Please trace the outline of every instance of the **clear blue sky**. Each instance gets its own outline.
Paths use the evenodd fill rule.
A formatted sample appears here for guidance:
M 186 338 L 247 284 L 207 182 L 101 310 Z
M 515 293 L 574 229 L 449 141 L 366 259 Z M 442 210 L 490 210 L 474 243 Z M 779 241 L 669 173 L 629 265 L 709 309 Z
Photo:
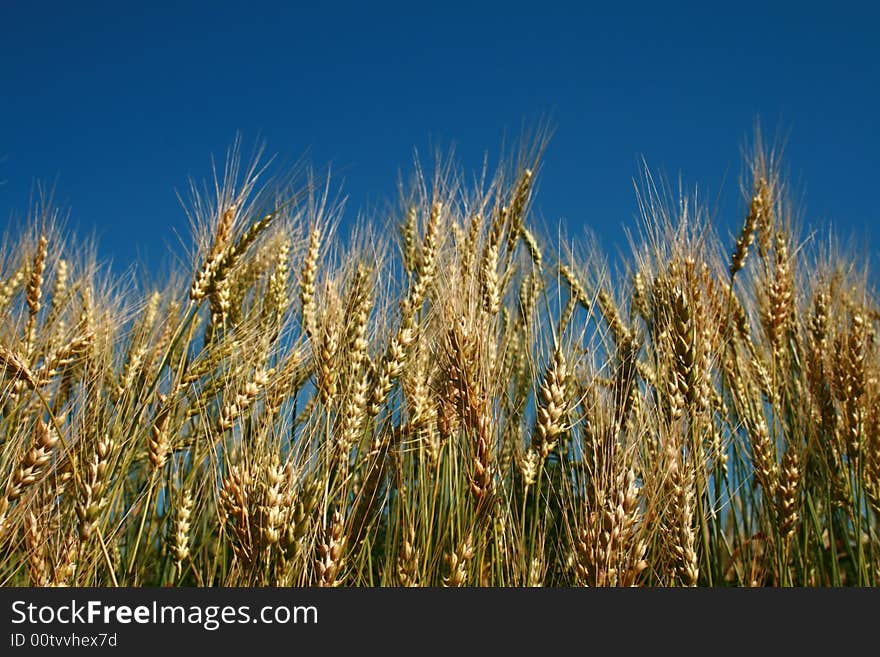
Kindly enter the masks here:
M 503 140 L 548 115 L 555 129 L 542 172 L 537 209 L 548 222 L 563 221 L 570 236 L 590 225 L 610 250 L 623 243 L 621 225 L 633 226 L 636 206 L 632 183 L 642 155 L 653 169 L 700 187 L 726 229 L 739 221 L 741 156 L 758 115 L 769 136 L 787 136 L 787 161 L 809 223 L 823 228 L 833 221 L 840 234 L 876 248 L 880 240 L 877 184 L 880 179 L 880 133 L 877 122 L 880 93 L 880 15 L 867 4 L 822 3 L 826 8 L 797 7 L 796 3 L 603 3 L 505 2 L 308 3 L 288 2 L 48 2 L 5 0 L 0 5 L 0 227 L 26 211 L 34 180 L 55 182 L 57 199 L 71 212 L 70 226 L 100 237 L 101 255 L 119 265 L 160 259 L 188 226 L 174 191 L 185 189 L 187 177 L 208 178 L 211 154 L 221 157 L 238 131 L 248 146 L 261 138 L 281 162 L 294 162 L 305 153 L 317 168 L 331 163 L 350 198 L 347 217 L 394 197 L 398 171 L 409 171 L 414 147 L 426 156 L 433 146 L 453 146 L 466 168 L 477 168 L 484 152 L 496 155 Z

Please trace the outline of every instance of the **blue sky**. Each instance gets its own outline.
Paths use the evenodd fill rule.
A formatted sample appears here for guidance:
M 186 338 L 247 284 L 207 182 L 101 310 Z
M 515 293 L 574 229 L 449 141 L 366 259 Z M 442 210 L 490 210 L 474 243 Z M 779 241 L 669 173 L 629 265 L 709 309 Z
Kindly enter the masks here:
M 795 3 L 580 3 L 345 3 L 241 2 L 169 3 L 25 2 L 10 0 L 0 5 L 0 227 L 26 211 L 35 180 L 55 183 L 57 198 L 80 235 L 98 235 L 102 256 L 119 266 L 162 259 L 188 225 L 175 192 L 185 190 L 188 177 L 208 178 L 212 155 L 221 158 L 237 132 L 248 146 L 261 139 L 280 162 L 292 163 L 304 156 L 319 169 L 331 165 L 349 199 L 347 219 L 394 198 L 398 172 L 410 170 L 415 147 L 424 155 L 453 146 L 466 169 L 478 169 L 483 154 L 497 155 L 502 142 L 547 116 L 555 129 L 542 170 L 536 209 L 549 224 L 562 221 L 569 236 L 590 227 L 610 251 L 625 245 L 621 226 L 635 226 L 636 203 L 633 184 L 643 156 L 652 169 L 699 188 L 725 232 L 739 222 L 741 157 L 758 116 L 768 136 L 786 138 L 786 161 L 807 222 L 824 230 L 832 222 L 838 234 L 874 251 L 880 243 L 876 186 L 880 173 L 878 9 L 841 3 L 796 8 Z

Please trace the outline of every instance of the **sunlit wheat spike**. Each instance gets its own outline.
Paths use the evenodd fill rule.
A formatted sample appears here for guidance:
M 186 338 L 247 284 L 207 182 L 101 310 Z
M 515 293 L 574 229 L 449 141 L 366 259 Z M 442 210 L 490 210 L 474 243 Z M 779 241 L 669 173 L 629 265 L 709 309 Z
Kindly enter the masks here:
M 344 522 L 340 510 L 335 510 L 326 531 L 325 540 L 319 547 L 320 557 L 316 564 L 316 572 L 319 578 L 318 582 L 320 587 L 334 587 L 342 585 L 341 572 L 344 565 L 344 557 L 347 538 L 344 532 Z
M 274 220 L 276 213 L 270 212 L 254 222 L 239 238 L 237 242 L 228 244 L 214 253 L 211 253 L 196 276 L 190 288 L 190 299 L 197 301 L 203 299 L 216 290 L 225 281 L 229 270 L 235 266 L 238 261 L 259 236 Z
M 314 336 L 316 332 L 316 311 L 315 306 L 316 280 L 320 254 L 322 234 L 319 226 L 314 226 L 310 231 L 308 249 L 301 273 L 300 290 L 301 312 L 303 327 L 308 335 Z
M 34 374 L 30 369 L 23 358 L 13 351 L 0 344 L 0 365 L 7 376 L 14 379 L 19 378 L 25 381 L 33 388 L 37 388 L 37 380 Z
M 770 211 L 768 198 L 769 190 L 768 183 L 763 177 L 757 181 L 755 192 L 751 200 L 748 212 L 739 237 L 736 242 L 736 249 L 732 255 L 729 269 L 731 277 L 735 276 L 744 266 L 750 247 L 754 241 L 756 231 L 760 223 L 764 222 L 766 216 Z
M 15 464 L 0 499 L 0 542 L 4 538 L 10 527 L 8 512 L 12 504 L 19 500 L 28 488 L 39 482 L 46 473 L 55 448 L 59 441 L 59 436 L 55 428 L 39 419 L 34 428 L 29 447 Z
M 552 451 L 556 448 L 560 434 L 566 430 L 565 421 L 565 416 L 567 412 L 567 402 L 565 392 L 565 381 L 567 374 L 567 363 L 561 347 L 557 345 L 554 350 L 552 360 L 547 369 L 543 381 L 538 389 L 537 412 L 537 417 L 532 438 L 532 445 L 538 452 L 542 459 L 546 459 Z

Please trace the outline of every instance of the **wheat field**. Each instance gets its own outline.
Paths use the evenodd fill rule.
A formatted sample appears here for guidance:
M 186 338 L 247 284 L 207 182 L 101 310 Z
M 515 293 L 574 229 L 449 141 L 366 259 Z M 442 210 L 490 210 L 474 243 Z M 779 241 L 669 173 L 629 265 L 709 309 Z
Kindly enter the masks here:
M 622 265 L 612 267 L 592 241 L 570 241 L 535 221 L 533 210 L 544 142 L 536 138 L 494 170 L 473 179 L 442 159 L 431 173 L 416 167 L 391 218 L 360 220 L 348 236 L 341 235 L 342 208 L 330 183 L 300 170 L 266 180 L 259 160 L 244 163 L 236 146 L 210 185 L 192 185 L 187 205 L 192 231 L 188 260 L 157 282 L 116 274 L 97 260 L 95 248 L 67 233 L 57 209 L 44 202 L 4 237 L 0 256 L 0 584 L 11 586 L 870 586 L 880 582 L 880 348 L 877 341 L 880 307 L 867 264 L 799 227 L 778 152 L 756 140 L 744 168 L 740 224 L 734 235 L 719 234 L 708 212 L 687 195 L 669 195 L 646 179 L 638 198 L 642 216 Z

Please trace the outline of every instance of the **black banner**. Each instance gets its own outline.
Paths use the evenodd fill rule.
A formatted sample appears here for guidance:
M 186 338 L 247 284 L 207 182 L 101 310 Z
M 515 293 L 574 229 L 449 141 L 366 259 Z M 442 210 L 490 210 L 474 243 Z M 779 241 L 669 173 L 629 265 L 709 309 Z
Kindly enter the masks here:
M 185 649 L 239 651 L 281 649 L 284 655 L 316 650 L 329 654 L 347 651 L 407 654 L 448 650 L 464 654 L 495 654 L 512 649 L 515 654 L 566 648 L 588 653 L 599 649 L 619 651 L 674 649 L 686 652 L 726 644 L 750 653 L 757 647 L 789 650 L 800 641 L 814 649 L 824 641 L 837 650 L 872 626 L 877 590 L 678 590 L 666 589 L 616 590 L 534 589 L 220 589 L 0 588 L 2 628 L 0 655 L 12 655 L 35 649 L 87 649 L 125 653 L 167 649 L 173 655 Z

